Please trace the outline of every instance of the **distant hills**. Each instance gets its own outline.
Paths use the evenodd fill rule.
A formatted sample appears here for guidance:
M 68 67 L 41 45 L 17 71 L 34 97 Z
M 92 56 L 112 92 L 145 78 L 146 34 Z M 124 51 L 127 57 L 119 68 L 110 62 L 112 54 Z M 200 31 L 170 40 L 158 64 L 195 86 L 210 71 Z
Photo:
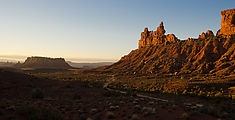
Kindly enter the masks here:
M 12 67 L 17 63 L 10 62 L 0 62 L 0 67 Z
M 8 62 L 0 62 L 0 67 L 10 67 L 27 68 L 34 68 L 39 69 L 43 68 L 48 69 L 60 69 L 77 68 L 94 68 L 102 66 L 110 65 L 114 63 L 112 62 L 105 62 L 87 63 L 77 63 L 69 61 L 65 61 L 65 59 L 63 58 L 57 58 L 39 57 L 28 57 L 25 61 L 24 63 Z
M 123 57 L 117 62 L 112 65 L 104 67 L 98 68 L 97 70 L 116 72 L 128 74 L 170 74 L 174 75 L 183 74 L 203 74 L 226 75 L 235 74 L 235 9 L 231 9 L 227 10 L 221 11 L 222 18 L 221 23 L 221 28 L 215 36 L 212 31 L 208 30 L 206 33 L 202 33 L 198 38 L 189 38 L 186 40 L 180 40 L 173 34 L 165 35 L 165 30 L 162 21 L 156 31 L 149 31 L 147 27 L 141 34 L 141 38 L 139 41 L 139 48 L 130 52 L 129 54 Z
M 67 63 L 66 63 L 64 58 L 57 58 L 41 57 L 28 57 L 25 61 L 25 62 L 21 64 L 22 63 L 18 63 L 15 65 L 16 67 L 27 68 L 44 69 L 65 69 L 74 68 L 71 66 Z
M 80 68 L 94 68 L 104 66 L 113 64 L 113 62 L 104 62 L 90 63 L 76 63 L 68 61 L 66 61 L 67 63 L 73 67 Z

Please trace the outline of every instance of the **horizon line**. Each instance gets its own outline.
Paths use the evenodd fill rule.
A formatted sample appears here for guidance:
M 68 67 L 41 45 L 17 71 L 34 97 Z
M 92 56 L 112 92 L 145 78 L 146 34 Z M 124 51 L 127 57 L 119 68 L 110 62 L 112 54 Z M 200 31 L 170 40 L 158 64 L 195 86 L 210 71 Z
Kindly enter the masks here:
M 42 57 L 57 58 L 64 58 L 66 62 L 67 61 L 68 61 L 76 63 L 93 63 L 108 62 L 116 62 L 120 59 L 102 58 L 77 58 L 63 57 L 59 57 L 43 56 L 39 56 Z M 0 55 L 0 62 L 24 62 L 29 56 L 18 55 Z M 30 57 L 34 57 L 32 56 L 30 56 Z M 36 56 L 38 56 L 37 54 Z

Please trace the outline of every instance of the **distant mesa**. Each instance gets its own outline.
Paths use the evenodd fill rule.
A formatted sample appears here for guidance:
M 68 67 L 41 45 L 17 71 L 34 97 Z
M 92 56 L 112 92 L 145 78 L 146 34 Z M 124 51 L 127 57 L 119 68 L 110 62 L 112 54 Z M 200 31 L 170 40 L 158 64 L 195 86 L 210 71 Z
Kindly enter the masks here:
M 73 67 L 78 68 L 95 68 L 99 67 L 113 64 L 113 62 L 103 62 L 89 63 L 76 63 L 68 61 L 66 62 Z
M 147 27 L 141 34 L 141 38 L 139 41 L 138 49 L 132 51 L 127 55 L 123 57 L 117 62 L 109 66 L 103 67 L 97 70 L 103 70 L 109 72 L 121 72 L 127 74 L 170 74 L 174 75 L 183 74 L 205 74 L 226 75 L 235 74 L 235 9 L 230 9 L 228 10 L 221 11 L 222 18 L 221 23 L 221 28 L 216 35 L 210 30 L 206 31 L 206 33 L 203 32 L 198 38 L 189 38 L 186 40 L 180 40 L 173 34 L 165 35 L 165 31 L 164 26 L 162 21 L 155 31 L 149 31 Z
M 16 64 L 16 67 L 27 68 L 43 69 L 66 69 L 73 68 L 67 63 L 66 62 L 64 58 L 57 58 L 41 57 L 28 57 L 25 61 L 24 63 L 20 64 L 21 63 Z

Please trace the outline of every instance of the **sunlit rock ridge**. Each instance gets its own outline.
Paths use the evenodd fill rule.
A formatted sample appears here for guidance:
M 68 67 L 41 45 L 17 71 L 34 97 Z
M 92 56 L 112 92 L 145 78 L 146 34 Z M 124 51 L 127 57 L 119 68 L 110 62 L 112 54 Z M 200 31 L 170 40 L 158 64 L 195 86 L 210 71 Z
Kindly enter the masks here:
M 147 27 L 141 34 L 141 38 L 139 41 L 138 49 L 132 51 L 127 55 L 123 57 L 117 62 L 112 65 L 100 68 L 99 70 L 129 74 L 171 74 L 175 75 L 182 74 L 203 74 L 226 75 L 235 74 L 235 9 L 230 9 L 221 11 L 222 18 L 221 23 L 221 28 L 215 36 L 211 30 L 207 30 L 205 34 L 204 32 L 197 38 L 189 38 L 186 40 L 180 40 L 173 34 L 165 35 L 165 29 L 162 21 L 155 31 L 149 31 Z

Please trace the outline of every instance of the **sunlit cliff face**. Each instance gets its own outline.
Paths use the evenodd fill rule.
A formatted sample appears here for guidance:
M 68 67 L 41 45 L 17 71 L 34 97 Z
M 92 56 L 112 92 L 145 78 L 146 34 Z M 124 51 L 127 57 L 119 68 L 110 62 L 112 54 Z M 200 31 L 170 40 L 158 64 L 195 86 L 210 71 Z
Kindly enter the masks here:
M 235 21 L 235 9 L 231 9 L 227 10 L 221 11 L 222 18 L 221 23 L 221 27 L 225 27 L 234 26 L 234 21 L 235 23 L 234 19 Z
M 227 10 L 221 11 L 222 18 L 221 23 L 221 28 L 219 32 L 218 31 L 218 35 L 222 34 L 225 35 L 234 35 L 235 33 L 235 9 L 229 9 Z

